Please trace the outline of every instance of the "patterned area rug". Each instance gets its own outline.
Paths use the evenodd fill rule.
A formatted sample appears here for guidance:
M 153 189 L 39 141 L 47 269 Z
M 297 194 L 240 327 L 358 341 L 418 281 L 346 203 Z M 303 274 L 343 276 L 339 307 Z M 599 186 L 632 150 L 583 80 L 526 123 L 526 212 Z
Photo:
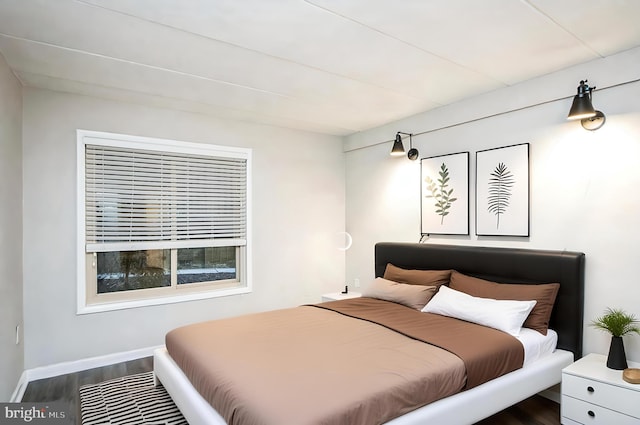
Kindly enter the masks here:
M 155 387 L 153 372 L 147 372 L 115 379 L 96 384 L 88 385 L 79 388 L 81 409 L 82 425 L 120 424 L 189 425 L 162 385 Z

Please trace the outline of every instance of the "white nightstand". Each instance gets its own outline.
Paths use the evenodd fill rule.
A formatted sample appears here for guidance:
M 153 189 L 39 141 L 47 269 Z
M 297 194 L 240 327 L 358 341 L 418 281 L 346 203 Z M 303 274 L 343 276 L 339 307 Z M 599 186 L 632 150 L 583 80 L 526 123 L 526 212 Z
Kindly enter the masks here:
M 338 292 L 323 294 L 322 297 L 322 302 L 331 301 L 341 300 L 353 298 L 357 298 L 362 296 L 362 294 L 358 292 L 354 292 L 350 291 L 346 294 L 345 294 Z
M 606 367 L 607 356 L 596 354 L 589 354 L 564 369 L 562 373 L 561 422 L 564 425 L 593 424 L 622 425 L 633 424 L 640 425 L 640 384 L 630 384 L 622 379 L 622 371 L 610 369 Z M 628 361 L 629 367 L 638 368 L 640 364 Z

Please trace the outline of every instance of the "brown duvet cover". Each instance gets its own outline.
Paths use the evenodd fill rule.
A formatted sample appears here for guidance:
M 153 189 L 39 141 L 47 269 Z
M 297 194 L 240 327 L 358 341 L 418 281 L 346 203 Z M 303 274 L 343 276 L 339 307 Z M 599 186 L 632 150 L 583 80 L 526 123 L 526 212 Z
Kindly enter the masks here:
M 429 403 L 521 367 L 524 355 L 522 347 L 516 339 L 502 332 L 458 320 L 421 312 L 390 302 L 369 298 L 360 298 L 261 313 L 195 324 L 173 330 L 166 337 L 167 350 L 198 391 L 230 425 L 380 424 Z

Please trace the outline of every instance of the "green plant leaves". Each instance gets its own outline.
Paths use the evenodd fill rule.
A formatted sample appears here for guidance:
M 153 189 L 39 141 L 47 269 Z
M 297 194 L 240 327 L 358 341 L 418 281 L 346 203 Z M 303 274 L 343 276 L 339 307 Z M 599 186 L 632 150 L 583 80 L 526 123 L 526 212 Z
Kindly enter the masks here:
M 620 337 L 630 333 L 635 333 L 640 334 L 640 327 L 637 326 L 640 322 L 633 314 L 629 314 L 620 309 L 607 308 L 604 315 L 598 317 L 591 322 L 591 326 L 604 331 L 608 332 L 613 336 Z
M 445 163 L 442 163 L 438 173 L 439 176 L 436 183 L 429 175 L 425 179 L 427 189 L 431 192 L 431 195 L 425 195 L 426 198 L 435 198 L 435 213 L 441 216 L 441 223 L 443 225 L 444 217 L 449 214 L 452 203 L 458 199 L 452 196 L 454 189 L 452 188 L 448 189 L 450 178 L 449 171 Z
M 513 187 L 515 183 L 515 178 L 511 172 L 504 163 L 499 163 L 494 170 L 490 173 L 488 195 L 488 211 L 496 215 L 496 228 L 499 228 L 501 215 L 505 214 L 509 205 Z

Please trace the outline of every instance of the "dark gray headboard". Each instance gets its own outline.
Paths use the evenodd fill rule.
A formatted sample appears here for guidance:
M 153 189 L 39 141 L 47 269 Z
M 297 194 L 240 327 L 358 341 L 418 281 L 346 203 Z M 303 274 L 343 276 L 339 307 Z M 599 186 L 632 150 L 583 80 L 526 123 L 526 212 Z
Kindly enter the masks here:
M 391 263 L 401 268 L 427 270 L 454 269 L 462 273 L 496 282 L 526 284 L 560 282 L 560 287 L 550 322 L 550 327 L 558 333 L 558 348 L 574 352 L 576 360 L 582 356 L 584 297 L 584 274 L 585 254 L 578 252 L 517 249 L 485 247 L 383 242 L 375 245 L 375 273 L 377 278 L 383 276 L 387 264 Z

